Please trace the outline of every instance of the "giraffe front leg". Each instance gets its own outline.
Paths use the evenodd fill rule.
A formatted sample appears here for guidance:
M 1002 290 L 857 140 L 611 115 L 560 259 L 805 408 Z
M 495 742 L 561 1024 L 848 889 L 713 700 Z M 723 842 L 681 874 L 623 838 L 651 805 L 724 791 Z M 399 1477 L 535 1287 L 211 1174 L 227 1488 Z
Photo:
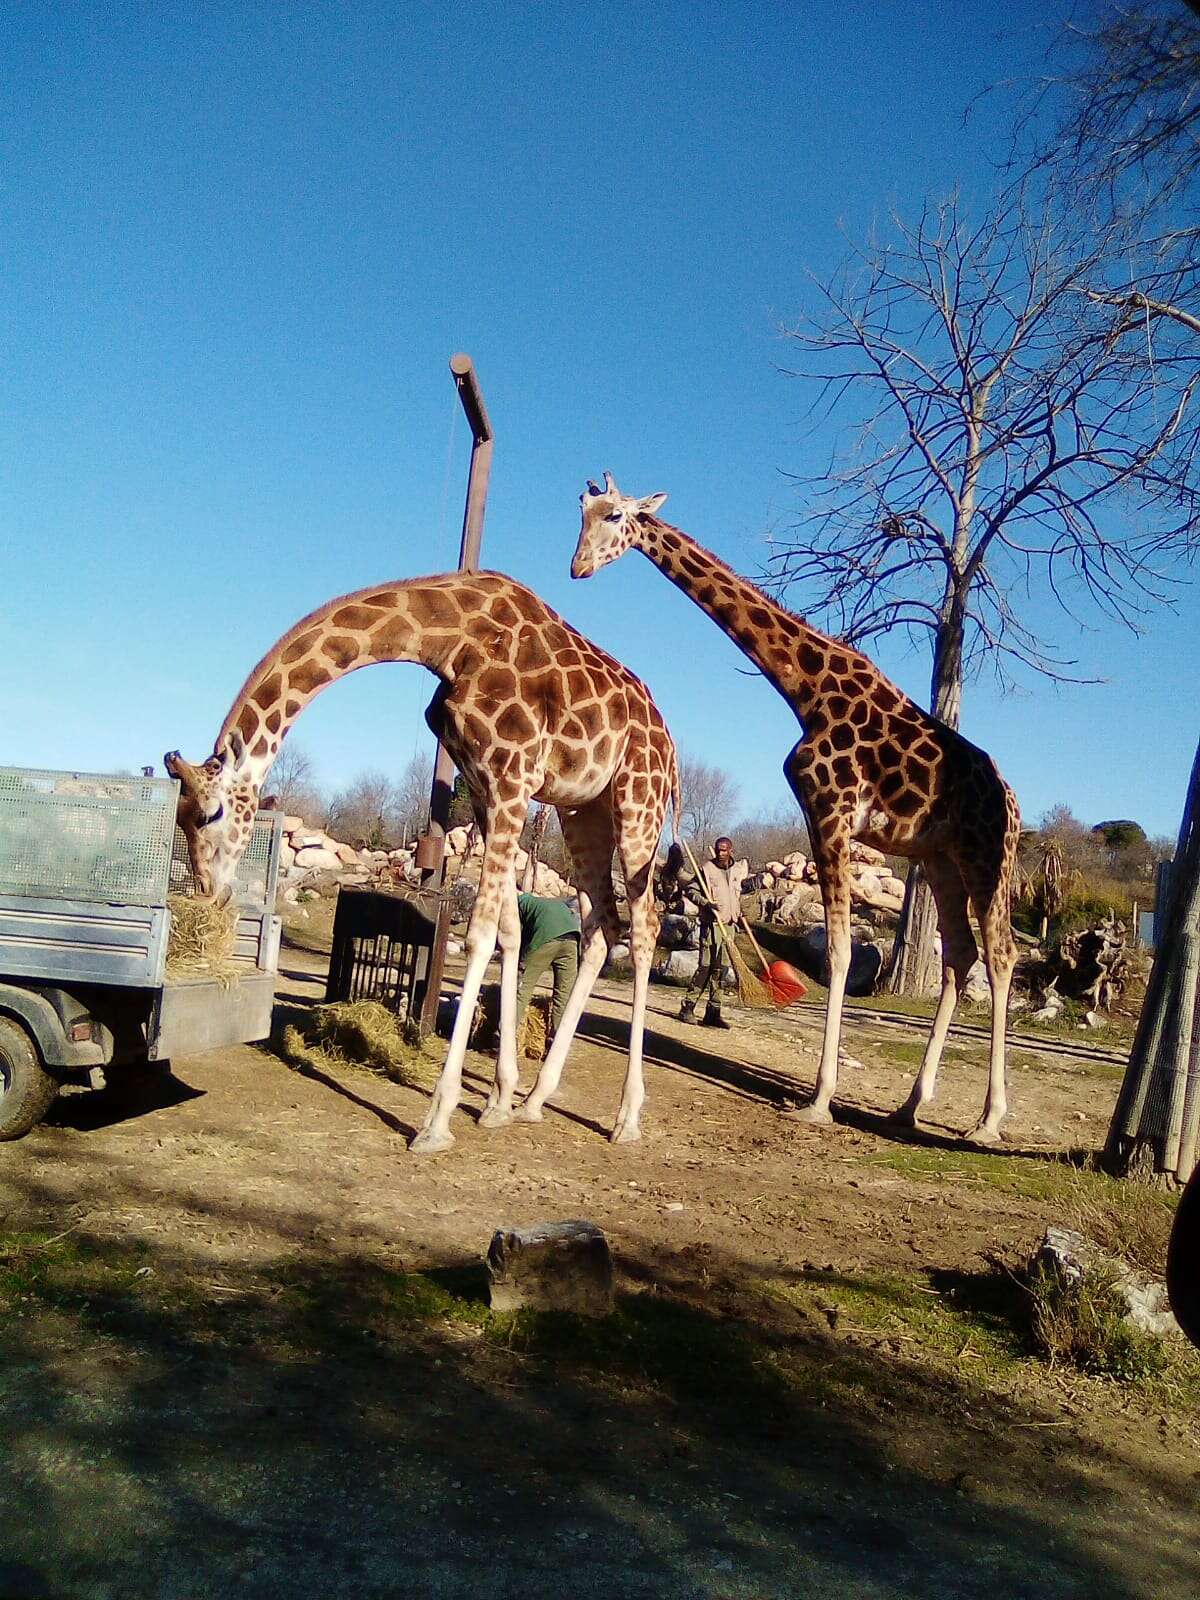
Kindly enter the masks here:
M 829 983 L 820 1062 L 813 1099 L 808 1105 L 785 1114 L 794 1121 L 825 1126 L 832 1122 L 831 1101 L 837 1085 L 842 1009 L 851 953 L 849 860 L 850 825 L 838 796 L 820 788 L 808 773 L 809 752 L 802 741 L 785 762 L 785 774 L 803 809 L 809 829 L 824 905 Z
M 1007 920 L 1008 890 L 1006 882 L 985 908 L 976 897 L 976 908 L 983 934 L 984 956 L 992 997 L 992 1010 L 988 1088 L 981 1120 L 964 1138 L 976 1144 L 992 1145 L 1002 1141 L 1001 1125 L 1007 1113 L 1005 1052 L 1008 1003 L 1015 953 L 1010 926 Z
M 446 1060 L 436 1083 L 427 1119 L 409 1147 L 413 1154 L 424 1155 L 444 1150 L 455 1141 L 448 1124 L 461 1096 L 463 1066 L 476 1004 L 486 967 L 495 949 L 507 889 L 513 880 L 513 867 L 519 824 L 507 826 L 504 815 L 490 817 L 478 892 L 467 932 L 468 961 L 457 1015 Z
M 500 1019 L 496 1075 L 484 1109 L 479 1119 L 479 1126 L 488 1129 L 504 1127 L 513 1121 L 513 1099 L 520 1079 L 516 1044 L 517 1030 L 517 996 L 520 935 L 515 878 L 507 887 L 499 924 L 499 941 L 501 952 Z

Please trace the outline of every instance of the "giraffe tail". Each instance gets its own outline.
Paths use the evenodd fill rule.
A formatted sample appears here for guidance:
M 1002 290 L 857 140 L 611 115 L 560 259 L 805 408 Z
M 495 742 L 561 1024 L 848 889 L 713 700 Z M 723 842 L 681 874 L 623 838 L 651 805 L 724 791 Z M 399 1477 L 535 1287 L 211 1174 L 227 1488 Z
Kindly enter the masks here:
M 672 812 L 672 838 L 677 844 L 680 839 L 681 803 L 681 787 L 677 753 L 672 746 L 671 802 Z

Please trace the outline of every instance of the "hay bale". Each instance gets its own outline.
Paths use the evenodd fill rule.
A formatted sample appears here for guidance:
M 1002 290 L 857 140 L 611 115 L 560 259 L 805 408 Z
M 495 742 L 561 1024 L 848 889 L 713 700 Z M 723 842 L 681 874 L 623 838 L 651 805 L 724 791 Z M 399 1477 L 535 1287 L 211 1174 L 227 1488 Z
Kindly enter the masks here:
M 225 989 L 237 981 L 238 969 L 234 958 L 238 912 L 234 902 L 218 907 L 212 900 L 184 895 L 168 896 L 170 922 L 165 971 L 168 980 L 192 977 L 214 978 Z
M 400 1019 L 376 1001 L 355 1001 L 314 1007 L 299 1024 L 286 1027 L 282 1038 L 284 1056 L 298 1066 L 335 1074 L 347 1068 L 364 1070 L 408 1086 L 427 1087 L 433 1083 L 435 1062 L 411 1019 Z
M 530 1001 L 518 1032 L 517 1043 L 518 1054 L 536 1062 L 542 1062 L 548 1052 L 550 999 L 549 995 L 535 995 Z M 499 1033 L 500 985 L 486 985 L 481 991 L 476 1006 L 469 1039 L 470 1048 L 487 1052 L 498 1045 Z

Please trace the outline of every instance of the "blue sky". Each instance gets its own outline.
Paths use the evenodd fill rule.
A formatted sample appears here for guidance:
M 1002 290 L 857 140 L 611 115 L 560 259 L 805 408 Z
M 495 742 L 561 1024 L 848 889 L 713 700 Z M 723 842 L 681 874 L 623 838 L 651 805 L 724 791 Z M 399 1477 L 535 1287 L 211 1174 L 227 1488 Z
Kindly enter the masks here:
M 241 680 L 268 645 L 313 605 L 358 586 L 455 565 L 469 441 L 446 366 L 456 349 L 474 356 L 497 435 L 484 562 L 518 577 L 648 681 L 682 749 L 734 773 L 746 813 L 781 804 L 794 719 L 710 622 L 636 555 L 580 585 L 568 578 L 584 478 L 609 468 L 628 492 L 669 491 L 665 515 L 747 573 L 762 566 L 765 533 L 794 503 L 783 471 L 811 469 L 829 443 L 813 433 L 778 330 L 842 255 L 842 234 L 954 187 L 983 194 L 1007 132 L 1002 98 L 984 99 L 964 127 L 964 107 L 986 85 L 1036 69 L 1047 23 L 1044 6 L 988 4 L 767 5 L 21 5 L 3 16 L 3 363 L 0 367 L 0 762 L 95 769 L 157 763 L 167 747 L 204 756 Z M 968 686 L 962 730 L 993 753 L 1031 819 L 1061 800 L 1086 820 L 1133 815 L 1153 833 L 1175 833 L 1195 741 L 1196 591 L 1184 589 L 1178 614 L 1158 617 L 1143 640 L 1104 628 L 1075 642 L 1065 619 L 1053 628 L 1105 685 L 1002 695 L 988 682 Z M 419 715 L 435 685 L 418 667 L 387 667 L 350 676 L 311 706 L 294 733 L 331 785 L 370 765 L 399 770 L 429 739 Z M 895 644 L 876 649 L 884 669 L 924 702 L 929 662 Z

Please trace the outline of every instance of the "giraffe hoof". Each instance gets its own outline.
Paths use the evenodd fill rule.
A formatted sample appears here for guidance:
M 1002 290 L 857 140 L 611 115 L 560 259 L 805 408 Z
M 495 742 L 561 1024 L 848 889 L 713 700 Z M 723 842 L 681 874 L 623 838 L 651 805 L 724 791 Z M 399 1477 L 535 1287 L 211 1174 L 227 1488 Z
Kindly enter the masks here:
M 786 1111 L 782 1114 L 789 1120 L 810 1125 L 831 1125 L 834 1120 L 828 1107 L 820 1107 L 813 1103 L 806 1106 Z
M 496 1106 L 490 1106 L 485 1108 L 478 1120 L 478 1126 L 487 1129 L 493 1129 L 505 1127 L 511 1125 L 514 1120 L 514 1111 L 510 1108 L 503 1108 Z
M 886 1120 L 892 1125 L 909 1129 L 916 1130 L 920 1127 L 920 1118 L 918 1109 L 905 1103 L 889 1113 Z
M 982 1123 L 962 1136 L 964 1142 L 977 1145 L 990 1147 L 995 1146 L 1003 1142 L 1003 1135 L 998 1128 L 991 1128 Z
M 639 1126 L 617 1125 L 610 1135 L 610 1142 L 614 1144 L 621 1144 L 632 1143 L 640 1140 L 642 1136 Z
M 410 1154 L 419 1156 L 435 1154 L 445 1150 L 455 1143 L 455 1136 L 449 1132 L 437 1133 L 427 1129 L 421 1129 L 408 1146 Z
M 527 1102 L 514 1112 L 514 1120 L 529 1123 L 541 1123 L 544 1119 L 544 1112 L 541 1106 L 532 1106 Z

